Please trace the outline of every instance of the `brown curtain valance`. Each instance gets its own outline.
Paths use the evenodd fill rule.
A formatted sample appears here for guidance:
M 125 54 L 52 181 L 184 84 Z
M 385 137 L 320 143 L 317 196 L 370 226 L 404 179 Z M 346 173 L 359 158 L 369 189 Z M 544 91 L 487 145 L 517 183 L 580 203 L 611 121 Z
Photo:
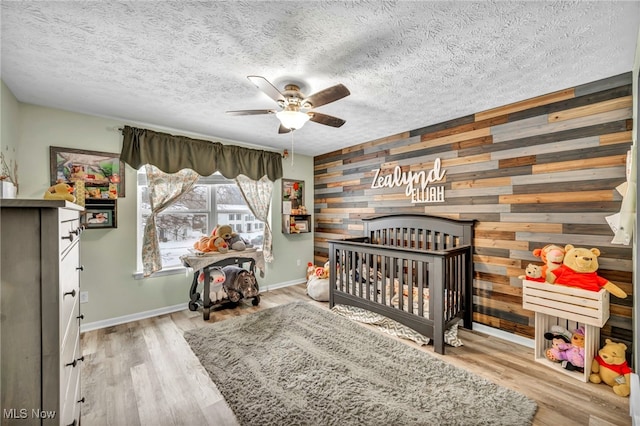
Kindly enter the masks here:
M 173 173 L 186 168 L 192 169 L 202 176 L 208 176 L 218 171 L 227 178 L 232 179 L 241 174 L 254 180 L 258 180 L 266 175 L 271 181 L 275 181 L 283 176 L 282 157 L 280 153 L 253 149 L 185 137 L 125 126 L 123 130 L 124 139 L 120 159 L 138 170 L 143 164 L 151 164 L 166 173 Z

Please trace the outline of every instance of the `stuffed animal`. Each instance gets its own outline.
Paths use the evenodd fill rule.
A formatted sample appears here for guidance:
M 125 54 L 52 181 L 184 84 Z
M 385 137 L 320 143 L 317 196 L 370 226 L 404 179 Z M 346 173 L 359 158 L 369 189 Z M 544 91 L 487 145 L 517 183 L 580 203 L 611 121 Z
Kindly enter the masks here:
M 314 275 L 315 271 L 315 266 L 312 262 L 308 262 L 306 276 L 307 282 L 311 276 Z
M 518 276 L 519 279 L 525 279 L 531 281 L 541 282 L 545 282 L 545 278 L 542 275 L 542 267 L 538 265 L 530 264 L 525 268 L 525 275 Z
M 566 341 L 566 334 L 559 336 L 553 336 L 552 345 L 545 353 L 547 359 L 556 362 L 561 362 L 563 368 L 572 371 L 584 371 L 584 327 L 580 327 L 570 334 L 570 341 Z M 559 326 L 555 326 L 563 329 L 563 333 L 568 331 Z M 545 338 L 547 338 L 549 333 L 545 333 Z
M 223 267 L 222 271 L 225 273 L 226 278 L 223 286 L 231 302 L 237 302 L 243 298 L 257 297 L 259 294 L 259 287 L 256 279 L 254 273 L 233 265 Z
M 564 258 L 565 253 L 565 249 L 556 245 L 552 244 L 548 244 L 542 248 L 533 250 L 533 255 L 541 258 L 541 260 L 544 264 L 542 267 L 542 278 L 546 278 L 547 271 L 552 271 L 556 269 L 561 266 Z
M 226 240 L 230 239 L 234 236 L 237 235 L 233 232 L 233 228 L 229 225 L 217 225 L 213 230 L 211 234 L 211 236 L 219 237 L 224 239 Z
M 220 301 L 227 298 L 227 294 L 223 286 L 226 278 L 225 274 L 221 268 L 216 267 L 210 269 L 210 291 L 209 295 L 212 302 Z M 198 277 L 198 281 L 200 284 L 204 282 L 204 272 L 201 272 Z
M 599 249 L 595 248 L 590 249 L 582 248 L 577 248 L 570 244 L 565 246 L 565 254 L 562 266 L 552 271 L 547 271 L 546 281 L 553 284 L 559 284 L 576 287 L 597 292 L 600 288 L 604 288 L 612 294 L 622 299 L 627 297 L 626 293 L 616 285 L 604 278 L 599 276 L 596 272 L 599 266 L 597 258 L 600 254 Z
M 87 198 L 101 198 L 101 192 L 99 188 L 91 188 L 86 191 Z
M 309 268 L 314 268 L 313 273 L 308 277 L 307 286 L 307 295 L 317 301 L 329 301 L 329 289 L 330 285 L 329 280 L 329 262 L 326 262 L 324 267 L 313 267 L 313 264 L 309 263 Z
M 65 183 L 59 183 L 48 188 L 44 195 L 43 199 L 54 200 L 66 200 L 71 202 L 75 202 L 75 196 L 71 193 L 73 193 L 73 187 Z
M 588 379 L 593 383 L 605 383 L 613 388 L 614 393 L 620 396 L 627 397 L 630 393 L 630 374 L 632 371 L 628 366 L 626 359 L 626 345 L 622 343 L 616 343 L 609 339 L 605 339 L 605 344 L 598 352 L 592 363 L 591 369 L 592 373 Z
M 557 362 L 561 362 L 560 355 L 559 355 L 567 346 L 571 340 L 572 335 L 567 329 L 559 325 L 555 325 L 550 328 L 550 330 L 544 334 L 545 339 L 551 341 L 551 347 L 545 351 L 545 355 L 550 361 Z

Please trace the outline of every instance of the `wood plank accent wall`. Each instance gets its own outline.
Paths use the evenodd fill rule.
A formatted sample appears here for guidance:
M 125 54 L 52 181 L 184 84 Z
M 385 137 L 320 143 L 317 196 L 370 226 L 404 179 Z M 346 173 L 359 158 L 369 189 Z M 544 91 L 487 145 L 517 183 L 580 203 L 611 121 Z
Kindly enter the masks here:
M 314 157 L 315 264 L 323 264 L 328 258 L 328 240 L 362 235 L 361 217 L 389 213 L 421 213 L 446 217 L 476 220 L 475 233 L 474 322 L 530 338 L 534 338 L 534 313 L 522 308 L 522 285 L 518 278 L 528 263 L 541 264 L 531 251 L 549 243 L 599 248 L 601 252 L 599 273 L 625 290 L 630 296 L 622 301 L 612 296 L 610 319 L 600 335 L 625 342 L 630 348 L 632 340 L 632 247 L 610 244 L 613 237 L 604 217 L 619 211 L 622 198 L 614 188 L 625 181 L 626 154 L 632 143 L 632 73 L 621 75 L 430 126 L 413 130 Z M 445 203 L 411 204 L 402 187 L 387 189 L 371 189 L 374 170 L 381 166 L 383 175 L 399 166 L 405 171 L 430 171 L 436 158 L 441 158 L 444 170 Z

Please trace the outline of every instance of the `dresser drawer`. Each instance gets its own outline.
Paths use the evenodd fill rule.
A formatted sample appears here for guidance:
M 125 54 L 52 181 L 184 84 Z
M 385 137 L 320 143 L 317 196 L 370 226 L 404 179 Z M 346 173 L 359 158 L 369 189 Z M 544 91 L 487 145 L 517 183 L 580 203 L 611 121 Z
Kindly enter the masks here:
M 80 223 L 79 212 L 74 210 L 60 209 L 59 212 L 59 253 L 61 254 L 68 250 L 72 243 L 76 242 L 80 235 L 81 230 Z
M 76 422 L 76 426 L 79 422 L 79 418 L 80 382 L 81 361 L 77 361 L 80 359 L 79 332 L 76 340 L 72 339 L 72 343 L 73 350 L 71 358 L 76 361 L 76 366 L 69 366 L 62 364 L 60 388 L 60 409 L 62 422 L 61 425 L 72 425 L 75 418 Z
M 79 291 L 80 273 L 78 269 L 79 265 L 79 247 L 77 246 L 69 251 L 61 262 L 60 269 L 59 302 L 60 300 L 59 310 L 60 344 L 64 341 L 70 324 L 76 324 L 77 329 L 77 317 L 79 314 L 78 301 L 79 303 Z

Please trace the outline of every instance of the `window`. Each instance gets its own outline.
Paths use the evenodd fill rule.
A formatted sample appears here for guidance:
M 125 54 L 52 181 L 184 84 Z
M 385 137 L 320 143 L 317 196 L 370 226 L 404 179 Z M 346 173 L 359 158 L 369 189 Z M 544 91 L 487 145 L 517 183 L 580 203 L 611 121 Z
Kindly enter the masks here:
M 262 244 L 264 224 L 256 220 L 251 213 L 236 183 L 217 173 L 208 177 L 202 177 L 192 189 L 173 204 L 160 213 L 156 222 L 163 265 L 163 269 L 181 267 L 180 256 L 187 254 L 197 240 L 204 235 L 209 235 L 218 223 L 231 225 L 233 230 L 246 240 L 257 246 Z M 138 218 L 138 237 L 137 264 L 138 270 L 142 271 L 141 251 L 144 228 L 150 213 L 149 195 L 144 167 L 137 174 Z M 242 219 L 252 217 L 250 222 Z

